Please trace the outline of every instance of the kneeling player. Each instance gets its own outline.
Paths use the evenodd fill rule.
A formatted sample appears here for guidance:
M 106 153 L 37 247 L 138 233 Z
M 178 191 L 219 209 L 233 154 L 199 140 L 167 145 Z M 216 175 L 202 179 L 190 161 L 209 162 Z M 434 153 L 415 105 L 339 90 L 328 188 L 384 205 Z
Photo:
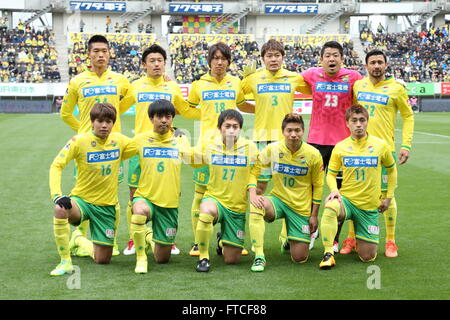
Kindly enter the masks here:
M 303 263 L 307 261 L 309 252 L 310 234 L 316 231 L 318 224 L 318 212 L 322 196 L 324 175 L 323 170 L 323 162 L 320 152 L 312 146 L 302 141 L 304 130 L 304 124 L 301 116 L 292 113 L 286 115 L 282 123 L 282 132 L 284 136 L 284 141 L 272 143 L 263 149 L 258 157 L 256 168 L 271 170 L 273 188 L 270 194 L 265 197 L 250 193 L 251 204 L 249 218 L 250 235 L 255 253 L 255 260 L 250 270 L 257 272 L 264 270 L 266 260 L 263 249 L 265 226 L 263 221 L 272 222 L 276 219 L 285 219 L 292 261 Z
M 110 133 L 116 120 L 116 110 L 110 103 L 94 104 L 90 114 L 92 131 L 74 136 L 65 146 L 54 160 L 50 169 L 50 182 L 51 196 L 55 203 L 54 220 L 54 234 L 58 252 L 61 258 L 60 264 L 51 273 L 52 277 L 74 272 L 69 252 L 80 247 L 92 257 L 97 264 L 108 264 L 111 259 L 117 222 L 116 217 L 116 206 L 118 202 L 118 180 L 120 161 L 130 157 L 127 147 L 130 139 L 119 133 Z M 61 172 L 71 160 L 75 161 L 78 172 L 75 186 L 68 197 L 61 193 Z M 85 220 L 90 220 L 90 229 L 93 241 L 88 240 L 78 229 L 74 231 L 70 240 L 70 227 L 69 223 L 76 226 Z
M 148 265 L 147 260 L 146 247 L 152 246 L 155 258 L 157 263 L 167 263 L 171 255 L 171 249 L 173 245 L 178 227 L 178 210 L 180 194 L 180 173 L 182 158 L 189 162 L 191 158 L 191 150 L 188 140 L 184 135 L 176 136 L 172 124 L 175 114 L 175 108 L 169 100 L 156 100 L 149 105 L 148 114 L 153 126 L 152 130 L 136 135 L 130 143 L 130 148 L 135 154 L 139 154 L 139 164 L 141 168 L 141 174 L 138 187 L 133 198 L 130 232 L 135 245 L 137 259 L 135 273 L 147 273 Z M 147 228 L 146 222 L 152 220 L 152 231 Z
M 360 105 L 355 105 L 346 110 L 346 123 L 352 135 L 338 143 L 333 150 L 329 164 L 326 180 L 331 192 L 327 198 L 321 222 L 321 234 L 325 253 L 320 265 L 320 269 L 329 269 L 335 265 L 333 250 L 333 240 L 337 232 L 338 222 L 351 219 L 355 227 L 357 252 L 361 260 L 365 262 L 375 261 L 379 238 L 378 212 L 383 212 L 388 208 L 393 197 L 396 184 L 397 174 L 395 161 L 386 142 L 367 133 L 367 128 L 369 116 L 367 110 Z M 388 186 L 387 195 L 380 203 L 381 185 L 381 175 L 382 165 L 387 169 L 388 179 Z M 336 176 L 340 169 L 343 173 L 342 188 L 338 190 L 336 182 Z
M 210 268 L 209 251 L 209 243 L 214 223 L 221 223 L 221 236 L 219 243 L 223 249 L 222 253 L 224 260 L 227 264 L 235 264 L 239 262 L 244 243 L 246 211 L 248 199 L 246 191 L 250 188 L 256 189 L 256 181 L 250 173 L 254 170 L 253 165 L 255 163 L 258 151 L 256 145 L 252 142 L 239 136 L 243 123 L 243 117 L 237 110 L 229 109 L 222 112 L 218 119 L 218 127 L 221 134 L 208 143 L 203 145 L 198 153 L 197 162 L 208 164 L 210 176 L 205 194 L 201 202 L 199 218 L 196 230 L 196 238 L 199 243 L 199 260 L 196 270 L 200 272 L 208 272 Z

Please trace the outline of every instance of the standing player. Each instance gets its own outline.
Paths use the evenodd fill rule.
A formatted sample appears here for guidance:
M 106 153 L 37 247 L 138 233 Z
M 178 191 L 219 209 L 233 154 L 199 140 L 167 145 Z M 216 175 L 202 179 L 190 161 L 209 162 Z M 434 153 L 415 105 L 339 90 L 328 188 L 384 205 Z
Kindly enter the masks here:
M 356 82 L 353 89 L 355 100 L 362 105 L 368 110 L 370 121 L 367 129 L 368 133 L 382 139 L 387 143 L 396 160 L 394 133 L 396 117 L 399 110 L 403 121 L 402 138 L 402 142 L 399 154 L 399 165 L 403 164 L 407 162 L 411 148 L 414 126 L 414 114 L 408 102 L 408 97 L 404 86 L 391 77 L 386 78 L 385 72 L 388 65 L 386 55 L 381 51 L 375 49 L 366 54 L 365 65 L 369 75 L 363 79 Z M 395 242 L 395 232 L 397 212 L 397 208 L 395 198 L 393 198 L 388 209 L 384 213 L 384 218 L 386 226 L 386 240 L 385 255 L 388 257 L 397 257 L 397 246 Z M 344 242 L 344 246 L 339 253 L 344 254 L 348 254 L 355 248 L 356 242 L 354 236 L 354 228 L 352 223 L 349 223 L 349 236 Z M 383 198 L 386 198 L 387 184 L 386 170 L 383 166 L 382 175 L 382 184 L 381 189 Z
M 389 146 L 386 142 L 366 132 L 369 118 L 367 110 L 360 105 L 354 105 L 347 110 L 345 116 L 351 135 L 336 145 L 330 158 L 326 180 L 331 192 L 326 201 L 321 221 L 321 235 L 324 248 L 324 257 L 320 264 L 320 269 L 331 269 L 335 264 L 333 243 L 338 227 L 338 221 L 352 219 L 355 225 L 357 248 L 360 259 L 365 262 L 375 261 L 379 237 L 378 213 L 387 210 L 394 195 L 397 176 L 396 164 Z M 388 187 L 386 197 L 380 200 L 381 186 L 381 175 L 382 165 L 386 168 L 388 176 Z M 338 190 L 336 178 L 339 170 L 342 170 L 342 186 Z
M 146 71 L 146 75 L 132 83 L 128 92 L 120 104 L 120 110 L 126 110 L 134 104 L 136 110 L 134 135 L 153 130 L 153 125 L 148 116 L 148 108 L 149 104 L 156 100 L 163 99 L 170 101 L 175 106 L 176 112 L 189 119 L 200 119 L 200 110 L 190 107 L 183 97 L 179 87 L 174 81 L 167 81 L 164 79 L 165 67 L 167 56 L 166 51 L 159 45 L 153 44 L 142 53 L 142 66 Z M 132 201 L 135 191 L 139 184 L 141 169 L 139 163 L 139 156 L 135 156 L 129 160 L 128 179 L 128 183 L 130 190 L 130 198 L 127 208 L 127 220 L 129 233 L 132 211 Z M 124 255 L 131 255 L 135 253 L 135 247 L 130 233 L 130 239 L 124 251 Z M 179 254 L 178 248 L 174 244 L 172 254 Z
M 247 190 L 256 188 L 256 181 L 252 180 L 251 171 L 257 170 L 253 166 L 256 160 L 258 151 L 254 143 L 239 136 L 243 123 L 243 116 L 237 110 L 225 110 L 219 115 L 218 124 L 221 133 L 216 139 L 205 142 L 200 151 L 196 151 L 196 158 L 200 158 L 202 163 L 208 164 L 210 175 L 206 191 L 200 206 L 200 212 L 195 235 L 199 245 L 199 260 L 196 270 L 200 272 L 208 272 L 210 268 L 209 253 L 209 243 L 213 229 L 214 223 L 221 223 L 221 244 L 223 248 L 223 255 L 225 263 L 234 264 L 239 262 L 244 242 L 245 232 L 245 215 L 247 207 Z
M 95 104 L 90 113 L 92 131 L 76 135 L 69 141 L 54 160 L 50 169 L 50 182 L 51 196 L 55 204 L 53 225 L 55 240 L 61 260 L 60 264 L 51 272 L 52 277 L 74 272 L 69 252 L 81 246 L 97 263 L 106 264 L 110 262 L 115 235 L 117 229 L 116 216 L 116 205 L 118 201 L 118 178 L 120 161 L 131 156 L 127 152 L 127 146 L 130 139 L 119 133 L 111 133 L 116 120 L 116 109 L 110 104 L 106 103 Z M 72 159 L 76 162 L 77 168 L 76 184 L 69 196 L 62 195 L 61 186 L 61 172 Z M 78 230 L 74 231 L 70 240 L 70 224 L 77 225 L 81 222 L 89 219 L 92 238 L 92 243 Z
M 282 130 L 285 140 L 269 144 L 260 154 L 256 166 L 258 168 L 270 168 L 272 173 L 273 189 L 268 197 L 256 196 L 256 192 L 250 194 L 251 200 L 249 223 L 250 235 L 255 253 L 255 260 L 250 270 L 257 272 L 264 271 L 266 261 L 263 249 L 265 228 L 264 220 L 271 222 L 277 219 L 284 218 L 287 226 L 287 236 L 289 240 L 291 257 L 294 262 L 306 263 L 309 252 L 310 234 L 316 231 L 318 224 L 318 213 L 322 197 L 324 175 L 322 158 L 319 151 L 315 148 L 301 141 L 305 130 L 302 116 L 293 113 L 286 115 L 282 123 Z
M 94 35 L 89 40 L 87 45 L 89 59 L 91 63 L 91 66 L 86 67 L 85 71 L 74 77 L 69 83 L 65 97 L 61 107 L 61 118 L 74 130 L 79 133 L 90 132 L 90 120 L 89 115 L 92 108 L 96 103 L 110 103 L 117 109 L 117 119 L 111 132 L 121 132 L 121 124 L 119 114 L 127 110 L 119 110 L 119 103 L 123 96 L 125 96 L 129 87 L 129 83 L 125 76 L 112 71 L 109 66 L 110 52 L 109 44 L 106 38 L 101 35 Z M 86 236 L 88 223 L 86 220 L 78 229 Z M 73 112 L 76 106 L 78 106 L 79 114 L 79 120 L 74 117 Z M 123 180 L 122 164 L 119 176 L 119 181 Z M 116 242 L 113 255 L 119 255 Z M 118 219 L 120 219 L 120 209 L 118 203 Z
M 188 98 L 188 101 L 191 107 L 200 106 L 201 115 L 200 130 L 200 136 L 198 140 L 198 145 L 203 144 L 205 140 L 213 138 L 218 134 L 217 121 L 219 116 L 222 111 L 230 109 L 236 109 L 236 105 L 242 112 L 250 112 L 251 105 L 246 103 L 244 95 L 242 91 L 240 79 L 227 73 L 227 71 L 231 63 L 231 49 L 224 43 L 220 42 L 213 45 L 209 48 L 207 58 L 210 72 L 204 75 L 198 80 L 193 82 Z M 195 192 L 191 210 L 192 224 L 194 235 L 196 230 L 199 217 L 200 202 L 204 195 L 209 177 L 209 169 L 207 165 L 203 167 L 194 169 Z M 193 247 L 190 252 L 190 256 L 199 256 L 197 239 L 195 239 Z M 243 254 L 248 254 L 244 248 Z
M 130 142 L 130 149 L 138 154 L 141 171 L 139 186 L 134 194 L 130 230 L 131 235 L 136 247 L 136 273 L 147 273 L 148 264 L 147 260 L 146 247 L 154 242 L 153 251 L 157 263 L 165 263 L 169 261 L 178 227 L 178 210 L 180 195 L 180 172 L 182 159 L 191 160 L 191 149 L 187 138 L 183 135 L 176 136 L 172 124 L 176 109 L 170 101 L 162 99 L 151 103 L 148 109 L 148 116 L 152 123 L 153 129 L 137 135 Z M 152 220 L 152 234 L 148 230 L 146 224 L 148 220 Z
M 329 41 L 324 44 L 321 49 L 320 56 L 321 67 L 314 67 L 305 71 L 302 75 L 311 88 L 312 92 L 313 100 L 312 112 L 308 134 L 307 142 L 317 148 L 322 155 L 325 168 L 327 167 L 333 149 L 336 143 L 348 137 L 349 131 L 346 125 L 345 116 L 345 111 L 352 105 L 353 97 L 353 86 L 356 80 L 363 78 L 357 71 L 341 68 L 344 61 L 343 48 L 337 41 Z M 338 250 L 338 240 L 336 237 L 334 247 L 336 253 Z M 312 249 L 317 232 L 312 238 L 310 247 Z M 338 189 L 340 186 L 342 177 L 338 174 Z

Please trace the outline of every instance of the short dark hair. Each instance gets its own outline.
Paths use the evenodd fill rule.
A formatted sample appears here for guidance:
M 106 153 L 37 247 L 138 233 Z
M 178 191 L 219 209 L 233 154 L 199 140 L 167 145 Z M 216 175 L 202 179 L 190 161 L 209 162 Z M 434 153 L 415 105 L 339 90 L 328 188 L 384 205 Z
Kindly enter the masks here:
M 372 56 L 381 55 L 383 56 L 386 63 L 387 63 L 387 57 L 385 53 L 381 50 L 377 49 L 374 49 L 372 50 L 366 54 L 365 60 L 366 64 L 367 64 L 370 57 Z
M 338 49 L 340 53 L 340 54 L 343 58 L 343 48 L 341 44 L 339 42 L 335 41 L 327 41 L 322 47 L 320 52 L 320 56 L 323 57 L 324 53 L 327 48 L 331 48 Z
M 367 121 L 369 119 L 369 115 L 367 110 L 362 105 L 358 104 L 354 104 L 346 110 L 345 114 L 345 118 L 347 122 L 350 118 L 352 114 L 362 114 L 366 117 Z
M 228 119 L 233 119 L 237 121 L 239 123 L 241 130 L 243 126 L 243 116 L 237 111 L 233 109 L 226 109 L 220 113 L 218 120 L 218 128 L 220 129 L 224 121 Z
M 163 56 L 164 60 L 165 63 L 167 59 L 167 55 L 166 52 L 162 47 L 157 44 L 154 44 L 152 45 L 146 49 L 144 51 L 142 55 L 142 62 L 146 62 L 146 59 L 149 54 L 154 53 L 159 53 Z
M 95 35 L 91 37 L 88 42 L 88 50 L 89 52 L 92 48 L 92 44 L 95 43 L 106 43 L 109 49 L 109 43 L 105 36 L 101 35 Z
M 267 51 L 272 50 L 279 51 L 283 57 L 285 54 L 284 48 L 282 43 L 274 39 L 269 39 L 266 43 L 265 42 L 261 48 L 261 57 L 264 57 Z
M 210 47 L 208 50 L 208 54 L 207 59 L 209 67 L 211 67 L 211 62 L 216 52 L 216 51 L 220 51 L 222 54 L 227 60 L 229 65 L 231 64 L 231 51 L 228 45 L 223 42 L 218 42 Z
M 93 107 L 90 112 L 90 118 L 93 123 L 96 119 L 99 120 L 109 119 L 112 120 L 114 124 L 115 123 L 117 116 L 117 112 L 115 108 L 112 104 L 108 103 L 96 103 Z
M 284 118 L 282 122 L 282 130 L 284 130 L 289 123 L 299 123 L 303 130 L 304 130 L 304 122 L 302 116 L 294 113 L 288 113 Z
M 160 116 L 168 115 L 172 115 L 172 117 L 175 117 L 175 113 L 176 113 L 174 105 L 169 101 L 164 99 L 160 99 L 153 102 L 149 105 L 148 112 L 149 118 L 152 119 L 155 115 Z

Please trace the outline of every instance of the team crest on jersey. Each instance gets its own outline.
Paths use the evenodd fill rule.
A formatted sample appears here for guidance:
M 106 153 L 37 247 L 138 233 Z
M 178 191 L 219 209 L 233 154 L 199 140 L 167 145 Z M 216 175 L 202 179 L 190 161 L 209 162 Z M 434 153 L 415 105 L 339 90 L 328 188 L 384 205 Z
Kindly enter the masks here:
M 368 151 L 369 153 L 373 153 L 374 151 L 375 150 L 373 146 L 368 146 Z
M 117 145 L 117 141 L 112 140 L 110 144 L 112 147 L 116 147 Z
M 385 87 L 382 87 L 382 92 L 387 93 L 389 88 L 387 86 L 383 86 Z
M 349 76 L 343 76 L 342 79 L 344 81 L 349 81 Z
M 149 142 L 151 143 L 155 140 L 153 138 L 149 138 L 148 141 Z
M 96 142 L 94 141 L 91 142 L 92 147 L 96 147 Z
M 110 239 L 114 239 L 114 237 L 115 233 L 113 229 L 106 229 L 105 232 L 106 237 Z
M 280 152 L 279 154 L 279 158 L 283 158 L 284 157 L 284 153 Z
M 232 87 L 232 83 L 229 81 L 226 83 L 227 87 L 231 88 Z

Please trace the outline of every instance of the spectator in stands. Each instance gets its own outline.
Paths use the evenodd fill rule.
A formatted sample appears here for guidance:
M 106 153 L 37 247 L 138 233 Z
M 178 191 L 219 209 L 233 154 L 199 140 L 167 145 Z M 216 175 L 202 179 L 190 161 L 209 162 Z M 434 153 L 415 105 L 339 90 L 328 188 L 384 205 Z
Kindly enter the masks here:
M 120 33 L 121 31 L 121 27 L 119 23 L 120 22 L 116 22 L 115 26 L 114 27 L 114 32 L 116 33 Z
M 144 24 L 141 20 L 138 25 L 138 33 L 142 33 L 144 29 Z
M 145 28 L 145 32 L 148 33 L 152 33 L 153 31 L 153 26 L 149 23 L 147 24 L 146 24 Z
M 106 18 L 106 33 L 109 33 L 111 23 L 112 23 L 111 19 L 109 15 L 107 15 Z
M 80 26 L 80 32 L 84 32 L 85 23 L 82 18 L 81 20 L 80 18 L 79 28 Z
M 122 32 L 124 33 L 128 33 L 129 31 L 129 25 L 127 21 L 124 21 L 122 25 Z

